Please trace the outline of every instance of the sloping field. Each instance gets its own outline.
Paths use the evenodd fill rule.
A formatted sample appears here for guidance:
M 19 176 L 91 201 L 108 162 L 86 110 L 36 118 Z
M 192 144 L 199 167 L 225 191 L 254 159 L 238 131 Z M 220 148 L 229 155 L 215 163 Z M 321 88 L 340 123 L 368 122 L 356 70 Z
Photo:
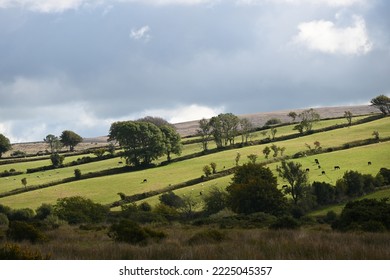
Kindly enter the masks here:
M 166 188 L 170 185 L 178 184 L 201 176 L 203 166 L 216 161 L 218 170 L 234 167 L 237 151 L 241 154 L 240 164 L 247 161 L 247 155 L 254 153 L 259 156 L 259 160 L 263 159 L 262 150 L 266 145 L 259 145 L 238 149 L 234 149 L 175 163 L 165 166 L 129 173 L 77 181 L 48 188 L 21 194 L 0 199 L 0 203 L 16 208 L 30 207 L 35 208 L 44 203 L 54 203 L 57 198 L 76 195 L 86 196 L 97 202 L 110 203 L 119 199 L 118 192 L 122 192 L 129 195 Z M 365 173 L 377 174 L 379 167 L 390 166 L 390 143 L 386 142 L 362 147 L 297 159 L 307 168 L 311 168 L 309 179 L 333 182 L 343 175 L 345 171 L 350 169 Z M 291 155 L 299 151 L 305 150 L 305 143 L 312 143 L 318 140 L 323 147 L 329 147 L 338 146 L 348 142 L 360 139 L 370 138 L 372 129 L 379 131 L 381 136 L 390 135 L 390 117 L 365 124 L 311 135 L 291 140 L 275 143 L 279 146 L 287 146 L 286 153 Z M 322 175 L 321 170 L 314 170 L 314 158 L 319 159 L 322 169 L 326 171 L 326 175 Z M 205 187 L 200 184 L 189 189 L 198 193 Z M 334 165 L 340 165 L 340 170 L 333 170 Z M 2 188 L 5 179 L 0 177 Z M 372 165 L 368 166 L 367 161 L 372 161 Z M 92 163 L 81 166 L 91 167 Z M 269 166 L 274 169 L 276 164 Z M 211 180 L 208 184 L 213 184 Z M 144 183 L 144 179 L 148 180 Z

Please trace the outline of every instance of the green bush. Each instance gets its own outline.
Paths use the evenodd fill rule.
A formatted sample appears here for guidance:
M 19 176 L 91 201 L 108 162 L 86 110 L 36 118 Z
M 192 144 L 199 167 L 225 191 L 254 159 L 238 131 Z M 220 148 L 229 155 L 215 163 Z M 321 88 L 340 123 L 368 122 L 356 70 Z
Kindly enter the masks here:
M 20 245 L 7 243 L 0 247 L 0 260 L 47 260 L 51 257 L 49 256 L 42 256 L 40 252 L 38 251 L 31 250 L 26 248 L 22 248 L 19 246 Z
M 347 203 L 339 217 L 332 225 L 332 229 L 343 231 L 383 231 L 383 229 L 390 230 L 390 204 L 388 204 L 386 199 L 379 200 L 371 199 L 362 199 L 364 200 L 352 201 Z
M 3 228 L 7 228 L 9 224 L 9 222 L 8 218 L 4 213 L 0 213 L 0 229 Z
M 79 180 L 80 178 L 81 180 L 82 173 L 81 175 L 81 170 L 79 169 L 75 169 L 74 172 L 75 179 Z
M 133 221 L 127 220 L 121 220 L 120 222 L 112 225 L 111 226 L 108 233 L 108 236 L 118 242 L 124 242 L 136 245 L 146 245 L 151 240 L 159 241 L 166 237 L 166 234 L 160 231 L 155 231 L 146 227 L 142 227 L 138 224 Z
M 35 215 L 34 211 L 32 209 L 26 208 L 21 209 L 11 210 L 9 214 L 8 215 L 9 220 L 12 221 L 28 221 L 33 219 Z
M 36 214 L 35 218 L 40 220 L 44 220 L 46 218 L 50 215 L 53 214 L 54 209 L 52 205 L 44 203 L 36 209 Z
M 33 225 L 23 221 L 14 221 L 9 224 L 9 227 L 7 231 L 7 238 L 8 238 L 15 241 L 20 241 L 27 240 L 33 243 L 46 241 L 47 237 L 39 230 L 34 226 Z
M 271 224 L 269 228 L 272 229 L 276 230 L 281 229 L 296 229 L 300 227 L 300 223 L 297 220 L 290 216 L 281 216 L 283 217 L 279 217 L 273 224 Z
M 59 199 L 54 207 L 54 214 L 58 216 L 61 219 L 66 221 L 70 224 L 89 223 L 97 223 L 105 221 L 106 218 L 109 212 L 109 207 L 96 203 L 89 199 L 78 196 L 73 196 L 75 197 L 70 197 Z

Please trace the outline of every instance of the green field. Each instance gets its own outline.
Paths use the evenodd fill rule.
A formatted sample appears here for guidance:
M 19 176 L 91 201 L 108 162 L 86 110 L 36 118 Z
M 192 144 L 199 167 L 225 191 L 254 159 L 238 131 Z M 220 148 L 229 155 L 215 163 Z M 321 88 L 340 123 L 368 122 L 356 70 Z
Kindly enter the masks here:
M 94 201 L 107 204 L 119 199 L 118 193 L 120 192 L 130 195 L 161 189 L 193 179 L 198 178 L 203 175 L 202 167 L 212 162 L 217 163 L 217 170 L 232 168 L 235 164 L 235 158 L 238 152 L 242 155 L 239 164 L 246 163 L 248 154 L 258 154 L 258 161 L 265 160 L 262 151 L 266 145 L 255 145 L 237 149 L 227 150 L 146 170 L 83 180 L 58 185 L 47 188 L 6 197 L 0 199 L 0 203 L 16 208 L 30 207 L 34 209 L 44 203 L 54 203 L 58 198 L 76 195 L 80 195 L 93 199 Z M 333 184 L 348 170 L 356 170 L 363 173 L 376 174 L 381 167 L 390 167 L 390 142 L 376 144 L 305 157 L 297 159 L 305 168 L 310 168 L 309 177 L 311 181 L 325 181 Z M 371 138 L 374 130 L 379 132 L 381 137 L 390 137 L 390 118 L 384 118 L 372 122 L 296 138 L 290 140 L 275 142 L 277 146 L 286 147 L 285 155 L 291 156 L 298 152 L 307 151 L 306 143 L 312 145 L 315 141 L 319 141 L 323 149 L 340 146 L 353 141 Z M 4 193 L 22 187 L 20 180 L 26 176 L 29 186 L 46 183 L 74 176 L 74 169 L 79 168 L 83 174 L 118 167 L 119 157 L 92 163 L 36 173 L 0 178 L 0 192 Z M 200 192 L 206 194 L 210 186 L 226 187 L 230 180 L 229 176 L 174 191 L 180 195 L 184 194 L 196 196 L 201 201 Z M 200 143 L 184 145 L 183 152 L 184 156 L 201 150 Z M 17 164 L 12 164 L 16 170 L 21 170 L 30 164 L 36 168 L 40 164 L 47 165 L 47 162 L 38 161 Z M 340 119 L 322 121 L 318 123 L 316 127 L 326 127 L 346 120 Z M 292 130 L 292 124 L 277 129 L 283 135 L 297 132 Z M 158 197 L 152 197 L 147 200 L 152 204 L 158 201 Z M 321 169 L 318 169 L 314 162 L 315 157 L 320 161 Z M 275 170 L 278 163 L 269 164 L 270 169 Z M 77 157 L 67 157 L 68 162 L 77 159 Z M 341 166 L 340 170 L 334 170 L 335 165 Z M 367 161 L 372 161 L 372 165 L 368 166 Z M 321 171 L 327 172 L 324 176 Z M 146 184 L 142 181 L 147 178 Z M 210 149 L 215 144 L 211 144 Z M 284 182 L 279 182 L 280 186 Z

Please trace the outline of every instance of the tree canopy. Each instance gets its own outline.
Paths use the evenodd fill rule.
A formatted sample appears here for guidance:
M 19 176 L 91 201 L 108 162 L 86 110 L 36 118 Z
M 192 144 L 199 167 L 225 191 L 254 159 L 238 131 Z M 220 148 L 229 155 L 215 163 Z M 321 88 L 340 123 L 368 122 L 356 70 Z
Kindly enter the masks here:
M 385 115 L 389 115 L 390 113 L 390 98 L 387 96 L 383 95 L 379 95 L 371 100 L 371 105 L 377 108 Z
M 253 163 L 247 163 L 237 168 L 231 183 L 227 188 L 229 204 L 232 210 L 238 213 L 248 214 L 256 212 L 261 212 L 270 213 L 276 215 L 280 214 L 286 210 L 287 201 L 282 192 L 277 187 L 277 180 L 270 169 L 259 164 Z
M 2 157 L 2 154 L 10 150 L 11 150 L 12 147 L 9 139 L 2 134 L 0 134 L 0 157 Z
M 83 138 L 79 135 L 74 132 L 69 130 L 64 130 L 66 131 L 63 131 L 60 137 L 60 142 L 66 147 L 68 146 L 70 150 L 70 151 L 74 151 L 75 146 L 82 142 Z

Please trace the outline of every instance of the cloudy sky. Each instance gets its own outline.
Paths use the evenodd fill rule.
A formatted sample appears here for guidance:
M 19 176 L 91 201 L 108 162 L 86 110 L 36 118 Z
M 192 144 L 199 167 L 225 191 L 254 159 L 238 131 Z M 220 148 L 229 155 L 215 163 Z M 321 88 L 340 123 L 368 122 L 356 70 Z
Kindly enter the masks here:
M 390 94 L 390 1 L 382 0 L 0 0 L 0 131 L 14 142 L 42 140 L 48 133 L 58 135 L 65 129 L 72 130 L 84 137 L 106 135 L 111 123 L 118 120 L 129 120 L 149 115 L 162 117 L 172 122 L 177 122 L 210 117 L 222 112 L 241 114 L 323 106 L 366 104 L 378 94 Z

